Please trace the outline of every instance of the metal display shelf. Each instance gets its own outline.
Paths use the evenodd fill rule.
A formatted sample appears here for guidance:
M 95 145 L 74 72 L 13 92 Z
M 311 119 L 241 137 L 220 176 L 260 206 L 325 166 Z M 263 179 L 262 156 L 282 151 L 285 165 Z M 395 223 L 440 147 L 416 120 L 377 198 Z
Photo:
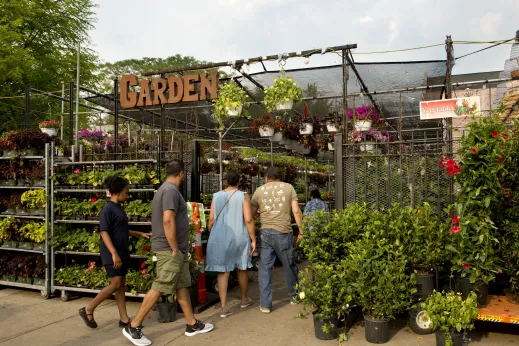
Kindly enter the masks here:
M 13 251 L 31 253 L 35 253 L 44 255 L 45 253 L 44 251 L 40 250 L 26 249 L 20 248 L 16 248 L 0 247 L 0 250 L 9 251 Z
M 61 300 L 66 303 L 69 299 L 69 292 L 95 293 L 97 294 L 98 293 L 102 291 L 99 289 L 95 289 L 79 287 L 59 286 L 54 286 L 53 289 L 61 291 Z M 140 294 L 142 293 L 135 294 L 135 295 L 130 292 L 125 292 L 125 296 L 129 297 L 144 298 L 145 294 Z
M 28 160 L 40 160 L 46 158 L 43 156 L 20 156 L 20 158 Z M 10 160 L 14 158 L 16 158 L 19 156 L 13 157 L 14 156 L 6 157 L 2 156 L 1 158 L 0 156 L 0 160 Z
M 55 220 L 54 223 L 57 224 L 99 224 L 99 220 Z M 151 226 L 151 222 L 128 222 L 129 226 Z
M 135 160 L 119 160 L 97 161 L 92 161 L 70 162 L 57 162 L 53 164 L 56 166 L 60 166 L 81 165 L 95 165 L 116 164 L 124 164 L 145 163 L 149 163 L 156 164 L 158 160 L 152 159 L 139 159 Z
M 12 217 L 20 219 L 32 219 L 45 220 L 45 216 L 26 215 L 15 215 L 1 214 L 0 217 L 5 218 Z
M 106 192 L 106 189 L 56 189 L 55 187 L 54 192 L 57 193 L 59 192 L 64 193 L 75 193 L 73 192 L 82 193 L 102 193 Z M 148 189 L 129 189 L 129 192 L 154 192 L 157 190 L 150 188 Z
M 43 189 L 46 187 L 42 186 L 14 186 L 0 185 L 0 189 L 21 189 L 25 190 L 36 189 Z
M 71 251 L 56 251 L 53 253 L 57 254 L 74 255 L 93 256 L 100 256 L 100 253 L 87 252 Z M 143 259 L 147 259 L 148 257 L 149 256 L 137 255 L 130 255 L 131 258 Z
M 43 296 L 45 287 L 44 286 L 28 284 L 15 282 L 0 280 L 0 285 L 16 287 L 23 288 L 31 289 L 36 290 L 41 290 Z

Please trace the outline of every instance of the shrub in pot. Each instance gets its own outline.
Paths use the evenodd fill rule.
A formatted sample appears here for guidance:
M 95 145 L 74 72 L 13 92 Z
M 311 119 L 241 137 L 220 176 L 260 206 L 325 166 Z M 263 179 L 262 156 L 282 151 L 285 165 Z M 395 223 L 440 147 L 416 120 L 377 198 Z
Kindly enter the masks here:
M 294 102 L 300 101 L 303 95 L 302 91 L 292 79 L 286 76 L 286 72 L 282 69 L 281 76 L 276 77 L 272 86 L 264 89 L 265 96 L 264 101 L 266 108 L 269 112 L 280 110 L 290 110 L 292 107 Z
M 39 244 L 39 248 L 41 249 L 46 237 L 46 228 L 45 223 L 41 222 L 30 222 L 25 225 L 21 227 L 19 231 L 23 236 L 27 240 L 33 243 L 33 244 L 26 244 L 25 247 L 30 248 L 34 248 L 35 246 L 34 244 Z
M 46 195 L 43 189 L 37 190 L 29 190 L 25 192 L 21 195 L 21 201 L 24 207 L 28 210 L 30 210 L 32 215 L 36 215 L 43 216 L 45 213 L 46 199 Z
M 426 299 L 425 303 L 421 303 L 421 307 L 425 310 L 427 318 L 431 320 L 434 330 L 436 330 L 436 338 L 438 346 L 462 346 L 462 332 L 474 329 L 473 320 L 478 316 L 477 301 L 476 293 L 472 292 L 468 295 L 466 299 L 462 298 L 461 294 L 452 292 L 444 293 L 435 292 L 433 295 Z
M 350 277 L 350 273 L 347 268 L 337 264 L 328 264 L 318 263 L 312 265 L 310 269 L 306 269 L 302 276 L 297 288 L 300 301 L 305 307 L 305 313 L 302 315 L 307 315 L 308 309 L 312 311 L 316 338 L 323 340 L 329 340 L 336 339 L 339 333 L 338 326 L 339 319 L 344 319 L 349 312 L 353 297 L 353 287 L 351 283 L 354 278 Z M 345 333 L 342 333 L 341 340 L 345 340 Z
M 170 294 L 171 295 L 165 295 L 161 296 L 160 302 L 156 304 L 157 315 L 157 319 L 159 323 L 167 323 L 174 322 L 176 319 L 177 305 L 176 300 L 174 295 Z
M 213 100 L 214 106 L 214 111 L 213 115 L 218 125 L 218 129 L 222 132 L 225 128 L 224 121 L 230 117 L 235 117 L 240 116 L 244 118 L 248 118 L 247 104 L 245 101 L 247 97 L 247 93 L 235 82 L 233 80 L 219 85 L 218 98 Z

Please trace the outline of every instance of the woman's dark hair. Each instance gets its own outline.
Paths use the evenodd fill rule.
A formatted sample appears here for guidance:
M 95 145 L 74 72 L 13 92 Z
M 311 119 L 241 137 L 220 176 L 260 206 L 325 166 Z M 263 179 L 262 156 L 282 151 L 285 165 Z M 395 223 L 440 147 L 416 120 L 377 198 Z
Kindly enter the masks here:
M 120 193 L 128 186 L 128 182 L 125 178 L 115 175 L 114 176 L 110 176 L 106 178 L 104 182 L 105 186 L 105 188 L 109 190 L 110 194 L 115 195 Z
M 237 172 L 233 171 L 228 171 L 225 176 L 225 179 L 230 186 L 237 186 L 239 182 L 240 178 L 240 176 Z
M 315 189 L 313 190 L 312 190 L 310 194 L 311 196 L 312 197 L 316 199 L 321 199 L 321 195 L 319 190 Z

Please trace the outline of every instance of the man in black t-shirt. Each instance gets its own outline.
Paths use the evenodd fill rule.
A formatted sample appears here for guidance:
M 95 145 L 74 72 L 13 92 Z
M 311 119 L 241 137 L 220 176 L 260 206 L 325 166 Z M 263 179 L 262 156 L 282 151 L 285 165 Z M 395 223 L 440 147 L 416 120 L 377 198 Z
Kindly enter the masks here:
M 190 336 L 210 332 L 214 327 L 210 324 L 204 324 L 196 319 L 193 313 L 188 288 L 191 284 L 189 265 L 188 241 L 190 229 L 186 203 L 178 188 L 184 179 L 184 165 L 181 161 L 173 160 L 166 167 L 167 180 L 161 186 L 156 193 L 152 203 L 152 247 L 157 257 L 156 268 L 156 278 L 150 290 L 146 295 L 137 314 L 131 322 L 123 331 L 123 335 L 135 345 L 139 346 L 150 345 L 151 341 L 142 334 L 142 323 L 145 317 L 163 294 L 172 294 L 176 293 L 177 299 L 181 307 L 187 322 L 185 335 Z

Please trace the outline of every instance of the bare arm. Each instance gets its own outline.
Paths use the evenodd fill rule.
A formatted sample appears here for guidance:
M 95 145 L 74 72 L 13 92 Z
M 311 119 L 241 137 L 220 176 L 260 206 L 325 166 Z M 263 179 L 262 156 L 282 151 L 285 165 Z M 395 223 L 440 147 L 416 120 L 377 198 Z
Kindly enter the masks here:
M 294 215 L 294 218 L 299 229 L 299 233 L 298 240 L 299 240 L 303 233 L 302 228 L 302 214 L 300 210 L 299 205 L 297 200 L 292 200 L 292 211 Z
M 210 213 L 209 218 L 208 227 L 209 233 L 214 225 L 214 204 L 215 203 L 211 202 Z
M 177 256 L 176 255 L 178 251 L 178 246 L 176 236 L 176 225 L 175 221 L 176 213 L 174 210 L 165 210 L 163 213 L 163 226 L 165 235 L 169 245 L 171 247 L 173 256 Z
M 244 198 L 243 211 L 244 221 L 246 225 L 251 241 L 251 255 L 255 252 L 256 248 L 256 241 L 255 228 L 253 216 L 253 212 L 252 214 L 253 209 L 249 195 L 245 195 Z
M 101 231 L 100 234 L 103 241 L 105 245 L 109 251 L 111 253 L 113 262 L 113 266 L 115 269 L 119 269 L 121 267 L 122 263 L 121 259 L 116 250 L 114 246 L 110 236 L 107 231 Z
M 143 237 L 149 239 L 151 235 L 151 233 L 147 233 L 135 231 L 131 231 L 130 229 L 129 234 L 131 236 L 136 236 Z

